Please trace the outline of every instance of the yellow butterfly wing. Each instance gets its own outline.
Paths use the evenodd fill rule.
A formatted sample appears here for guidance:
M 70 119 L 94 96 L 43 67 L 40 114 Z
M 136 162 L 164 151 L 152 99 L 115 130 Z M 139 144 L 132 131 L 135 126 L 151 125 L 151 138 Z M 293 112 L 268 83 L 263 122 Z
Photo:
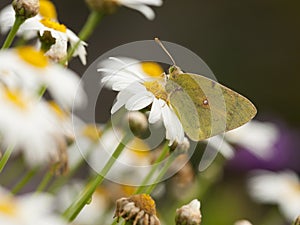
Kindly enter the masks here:
M 248 99 L 236 92 L 210 79 L 200 75 L 192 74 L 183 73 L 179 74 L 170 74 L 165 88 L 169 95 L 169 99 L 170 103 L 180 120 L 186 133 L 192 140 L 197 141 L 203 140 L 226 131 L 234 129 L 250 121 L 256 114 L 256 108 Z

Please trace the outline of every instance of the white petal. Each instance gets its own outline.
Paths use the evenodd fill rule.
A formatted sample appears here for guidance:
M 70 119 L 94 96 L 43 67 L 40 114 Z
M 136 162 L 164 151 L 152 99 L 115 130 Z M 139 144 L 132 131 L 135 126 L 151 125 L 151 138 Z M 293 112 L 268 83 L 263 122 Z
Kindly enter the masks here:
M 119 110 L 122 106 L 126 104 L 126 99 L 125 102 L 122 98 L 121 100 L 117 100 L 115 104 L 113 106 L 111 110 L 111 114 L 113 114 Z
M 127 110 L 134 111 L 142 109 L 146 107 L 152 103 L 154 97 L 152 93 L 148 92 L 141 92 L 143 93 L 139 93 L 131 97 L 127 102 L 125 106 Z
M 157 6 L 161 6 L 163 2 L 161 1 L 163 0 L 120 0 L 121 4 L 125 5 L 132 4 L 141 4 L 150 5 Z
M 225 137 L 228 141 L 241 146 L 247 149 L 257 156 L 261 158 L 269 159 L 273 154 L 273 146 L 278 139 L 279 131 L 277 127 L 272 123 L 266 122 L 262 122 L 253 120 L 248 123 L 238 128 L 231 131 L 227 132 Z
M 144 15 L 147 19 L 152 20 L 155 18 L 155 14 L 153 10 L 149 7 L 145 5 L 128 4 L 127 4 L 124 6 L 128 6 L 126 7 L 131 8 L 140 12 Z
M 159 101 L 163 101 L 161 100 L 157 100 L 159 99 L 154 98 L 154 100 L 152 104 L 151 110 L 149 116 L 149 120 L 148 118 L 149 123 L 153 123 L 151 124 L 158 122 L 161 118 L 161 106 L 159 102 Z
M 162 116 L 164 125 L 166 129 L 166 137 L 169 141 L 170 139 L 169 145 L 172 145 L 174 141 L 176 141 L 180 143 L 183 142 L 184 138 L 184 132 L 181 123 L 176 115 L 169 107 L 166 103 L 162 106 Z
M 233 157 L 235 152 L 233 147 L 227 142 L 225 140 L 223 136 L 222 135 L 218 135 L 207 139 L 208 144 L 213 147 L 222 154 L 225 158 L 229 159 Z

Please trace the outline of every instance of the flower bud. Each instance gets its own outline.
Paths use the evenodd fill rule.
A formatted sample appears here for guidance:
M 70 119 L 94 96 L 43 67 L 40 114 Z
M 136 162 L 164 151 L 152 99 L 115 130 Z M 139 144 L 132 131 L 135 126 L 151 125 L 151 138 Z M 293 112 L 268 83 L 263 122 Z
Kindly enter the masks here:
M 185 205 L 180 208 L 176 210 L 176 215 L 175 219 L 176 225 L 199 225 L 201 224 L 201 220 L 200 203 L 197 199 L 193 199 L 189 204 Z
M 136 111 L 134 112 L 129 112 L 128 115 L 129 126 L 134 135 L 135 135 L 138 137 L 144 137 L 148 130 L 148 122 L 147 118 L 143 113 Z
M 186 153 L 189 149 L 190 148 L 190 144 L 189 140 L 185 137 L 181 143 L 179 143 L 176 141 L 171 145 L 170 149 L 171 151 L 175 151 L 175 149 L 177 154 L 182 154 Z
M 27 19 L 36 16 L 39 12 L 39 0 L 13 0 L 12 5 L 16 13 L 16 16 L 21 17 L 24 19 Z
M 237 221 L 233 224 L 236 225 L 252 225 L 252 223 L 247 220 L 240 220 L 238 221 Z

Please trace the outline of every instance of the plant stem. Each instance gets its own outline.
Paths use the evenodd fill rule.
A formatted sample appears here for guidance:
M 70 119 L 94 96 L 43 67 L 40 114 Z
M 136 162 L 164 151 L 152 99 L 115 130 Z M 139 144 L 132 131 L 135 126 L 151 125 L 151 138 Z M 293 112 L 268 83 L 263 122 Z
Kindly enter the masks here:
M 81 30 L 78 35 L 80 39 L 80 40 L 68 50 L 68 53 L 66 59 L 62 60 L 61 64 L 64 65 L 69 61 L 78 47 L 81 41 L 84 41 L 88 39 L 102 19 L 105 13 L 96 11 L 91 11 L 89 16 L 86 22 Z
M 42 180 L 36 190 L 36 193 L 39 193 L 43 191 L 49 183 L 50 181 L 53 176 L 53 172 L 51 170 L 47 170 L 49 171 L 47 172 Z
M 1 173 L 5 166 L 14 148 L 14 147 L 15 146 L 11 145 L 6 148 L 8 149 L 6 149 L 4 154 L 0 160 L 0 173 Z
M 11 45 L 16 35 L 18 30 L 23 23 L 24 23 L 25 19 L 21 17 L 17 16 L 16 15 L 14 23 L 4 43 L 2 47 L 2 50 L 5 49 L 9 48 Z
M 38 171 L 38 167 L 34 168 L 28 171 L 24 176 L 13 188 L 11 192 L 14 194 L 17 194 L 31 179 L 37 172 Z
M 160 164 L 159 163 L 165 158 L 169 151 L 168 141 L 166 141 L 165 145 L 164 145 L 161 153 L 157 159 L 155 161 L 150 171 L 144 179 L 141 184 L 135 192 L 135 194 L 139 194 L 146 190 L 146 187 L 150 180 Z
M 169 168 L 176 158 L 177 158 L 178 154 L 174 153 L 170 155 L 167 160 L 165 164 L 162 168 L 160 172 L 155 180 L 152 185 L 149 186 L 144 192 L 144 193 L 149 194 L 153 191 L 161 179 L 166 173 Z
M 82 209 L 91 198 L 97 187 L 101 184 L 104 179 L 104 178 L 111 168 L 118 157 L 119 157 L 123 150 L 126 144 L 130 141 L 132 137 L 130 135 L 126 135 L 119 144 L 106 164 L 99 174 L 97 174 L 95 178 L 89 182 L 81 194 L 80 194 L 78 199 L 74 201 L 68 209 L 63 213 L 63 217 L 69 221 L 69 222 L 73 221 L 80 212 Z

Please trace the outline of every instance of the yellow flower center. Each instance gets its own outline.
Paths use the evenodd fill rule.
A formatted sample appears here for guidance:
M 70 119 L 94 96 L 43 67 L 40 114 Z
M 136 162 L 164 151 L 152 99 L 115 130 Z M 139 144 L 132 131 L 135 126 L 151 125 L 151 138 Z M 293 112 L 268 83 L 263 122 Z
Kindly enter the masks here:
M 156 63 L 152 62 L 143 62 L 141 63 L 142 69 L 147 75 L 154 77 L 162 77 L 162 75 L 164 72 L 160 65 Z
M 17 212 L 16 208 L 17 208 L 13 201 L 11 201 L 13 200 L 7 197 L 5 197 L 0 199 L 0 214 L 3 214 L 7 215 L 12 216 L 16 215 L 16 210 Z
M 136 187 L 127 185 L 121 185 L 121 190 L 124 192 L 125 196 L 129 196 L 133 194 L 136 190 Z
M 40 0 L 40 8 L 39 13 L 42 17 L 47 18 L 54 20 L 58 19 L 57 18 L 57 14 L 56 9 L 54 5 L 51 1 L 47 0 Z
M 47 27 L 55 30 L 58 31 L 65 33 L 67 29 L 65 25 L 59 23 L 51 20 L 48 18 L 43 18 L 45 19 L 41 19 L 40 21 L 43 25 Z
M 21 47 L 17 48 L 18 55 L 25 61 L 30 64 L 36 67 L 43 68 L 45 68 L 48 64 L 48 60 L 46 56 L 40 51 L 35 50 L 33 47 L 25 46 L 23 47 Z
M 147 81 L 143 83 L 143 84 L 149 92 L 153 93 L 156 98 L 161 99 L 167 102 L 168 100 L 168 95 L 166 91 L 164 86 L 158 81 Z
M 135 138 L 128 144 L 127 148 L 131 150 L 138 158 L 144 158 L 148 156 L 149 154 L 149 147 L 143 140 L 136 138 Z
M 12 103 L 19 108 L 23 110 L 26 109 L 27 105 L 27 102 L 22 95 L 20 91 L 14 91 L 7 89 L 5 89 L 4 94 L 6 95 L 4 95 L 8 101 Z
M 90 139 L 95 142 L 97 142 L 99 139 L 102 133 L 101 130 L 100 130 L 96 127 L 94 126 L 96 125 L 88 124 L 90 125 L 86 125 L 83 129 L 82 134 Z
M 48 103 L 50 107 L 57 116 L 61 119 L 67 118 L 65 117 L 67 116 L 65 111 L 63 111 L 59 105 L 55 102 L 53 101 L 49 101 L 49 103 Z
M 154 200 L 152 199 L 150 195 L 146 194 L 137 194 L 139 195 L 134 195 L 129 198 L 130 200 L 130 201 L 134 202 L 136 207 L 140 208 L 140 210 L 144 210 L 147 213 L 151 215 L 156 215 L 156 208 Z

